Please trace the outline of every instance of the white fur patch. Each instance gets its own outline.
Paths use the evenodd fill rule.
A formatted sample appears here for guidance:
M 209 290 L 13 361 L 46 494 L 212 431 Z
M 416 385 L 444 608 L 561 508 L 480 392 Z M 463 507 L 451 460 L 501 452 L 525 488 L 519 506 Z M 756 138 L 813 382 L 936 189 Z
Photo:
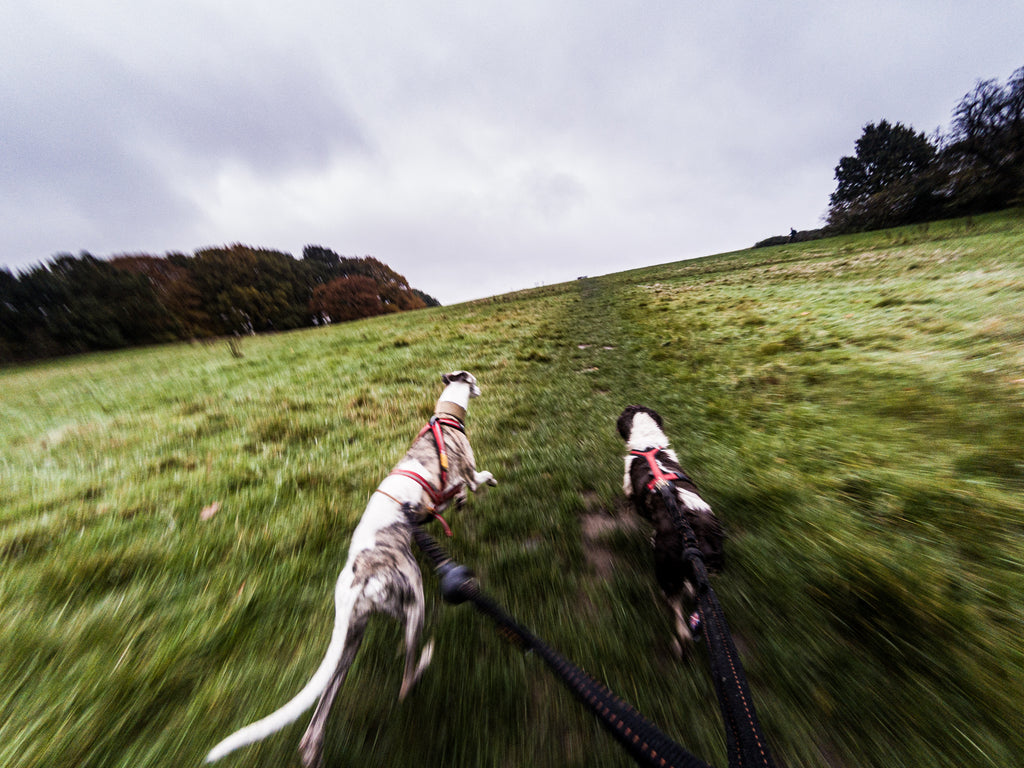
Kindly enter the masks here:
M 642 450 L 647 448 L 667 446 L 668 441 L 664 433 L 657 423 L 648 413 L 638 412 L 633 417 L 627 446 L 632 450 Z
M 633 417 L 630 433 L 626 446 L 631 450 L 643 450 L 655 447 L 661 448 L 672 461 L 679 463 L 678 456 L 669 446 L 667 437 L 657 423 L 648 413 L 638 412 Z
M 450 402 L 459 406 L 464 409 L 468 409 L 468 400 L 470 399 L 472 389 L 470 384 L 462 381 L 455 381 L 447 385 L 437 402 Z
M 697 512 L 712 513 L 711 507 L 698 495 L 688 490 L 677 488 L 677 495 L 679 500 L 684 506 L 692 511 Z

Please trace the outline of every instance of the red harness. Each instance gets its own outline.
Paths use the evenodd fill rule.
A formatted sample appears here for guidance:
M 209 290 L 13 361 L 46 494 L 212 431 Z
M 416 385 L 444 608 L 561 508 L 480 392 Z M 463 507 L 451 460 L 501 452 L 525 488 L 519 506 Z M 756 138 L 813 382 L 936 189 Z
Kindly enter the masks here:
M 440 466 L 440 489 L 435 488 L 421 475 L 411 470 L 403 469 L 396 469 L 390 474 L 403 476 L 414 480 L 425 490 L 435 508 L 445 504 L 457 495 L 460 489 L 458 485 L 447 488 L 447 483 L 449 463 L 442 430 L 442 426 L 450 427 L 464 433 L 465 429 L 461 421 L 453 417 L 434 415 L 417 436 L 417 440 L 432 431 L 438 453 Z M 429 511 L 441 522 L 448 536 L 452 536 L 451 530 L 439 513 L 434 510 Z
M 638 457 L 642 457 L 646 460 L 653 477 L 647 484 L 647 490 L 652 491 L 656 488 L 673 481 L 680 480 L 691 481 L 684 475 L 671 472 L 667 473 L 663 471 L 661 467 L 655 459 L 655 455 L 664 449 L 660 447 L 656 447 L 646 450 L 648 451 L 631 450 L 630 454 Z

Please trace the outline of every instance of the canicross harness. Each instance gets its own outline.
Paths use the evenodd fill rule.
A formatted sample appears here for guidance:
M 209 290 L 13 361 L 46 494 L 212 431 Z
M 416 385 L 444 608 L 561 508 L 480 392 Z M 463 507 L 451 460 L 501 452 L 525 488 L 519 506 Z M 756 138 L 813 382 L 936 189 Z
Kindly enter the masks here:
M 439 488 L 436 488 L 420 474 L 408 469 L 396 469 L 391 474 L 407 477 L 414 480 L 425 490 L 434 508 L 427 510 L 441 522 L 448 537 L 452 536 L 451 529 L 436 509 L 447 503 L 458 494 L 460 487 L 457 483 L 448 488 L 448 456 L 442 430 L 443 425 L 465 433 L 465 428 L 460 420 L 452 416 L 442 416 L 434 415 L 418 434 L 416 441 L 432 431 L 438 453 L 440 468 Z
M 663 486 L 668 483 L 678 480 L 692 483 L 692 480 L 683 473 L 669 472 L 665 472 L 657 461 L 655 457 L 658 452 L 666 450 L 662 447 L 653 447 L 645 451 L 635 450 L 630 451 L 631 455 L 644 458 L 647 462 L 652 475 L 652 479 L 647 484 L 648 491 L 652 491 Z

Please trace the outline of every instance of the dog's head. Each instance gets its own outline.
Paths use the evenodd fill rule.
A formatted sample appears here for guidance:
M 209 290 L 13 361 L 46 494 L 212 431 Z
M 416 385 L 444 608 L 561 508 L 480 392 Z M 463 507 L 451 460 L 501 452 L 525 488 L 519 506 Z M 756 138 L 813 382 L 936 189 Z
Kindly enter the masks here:
M 466 371 L 459 370 L 448 373 L 442 374 L 442 382 L 447 385 L 458 382 L 469 384 L 469 398 L 480 396 L 481 391 L 474 376 Z
M 622 439 L 628 443 L 632 443 L 634 437 L 638 438 L 657 437 L 654 441 L 642 447 L 652 447 L 656 445 L 664 445 L 663 422 L 662 417 L 655 410 L 639 405 L 630 405 L 625 408 L 617 421 L 617 428 Z

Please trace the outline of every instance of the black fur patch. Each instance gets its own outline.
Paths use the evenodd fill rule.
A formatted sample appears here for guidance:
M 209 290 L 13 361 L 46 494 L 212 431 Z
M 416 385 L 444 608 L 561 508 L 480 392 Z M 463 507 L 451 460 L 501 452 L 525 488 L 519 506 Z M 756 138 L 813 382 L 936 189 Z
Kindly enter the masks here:
M 652 523 L 655 529 L 654 544 L 655 570 L 659 585 L 668 597 L 681 593 L 686 581 L 693 580 L 692 567 L 683 556 L 683 536 L 676 530 L 671 513 L 658 489 L 648 490 L 647 485 L 654 477 L 645 457 L 634 456 L 629 466 L 632 495 L 630 499 L 637 513 Z M 692 528 L 707 569 L 712 572 L 721 570 L 724 565 L 724 535 L 717 517 L 711 512 L 692 510 L 680 499 L 678 505 Z M 681 476 L 672 483 L 677 489 L 688 491 L 699 496 L 699 491 L 680 466 L 664 449 L 655 453 L 655 459 L 665 472 Z M 644 413 L 651 417 L 660 429 L 664 429 L 662 417 L 654 409 L 632 404 L 624 410 L 617 422 L 618 431 L 624 440 L 629 440 L 635 414 Z

